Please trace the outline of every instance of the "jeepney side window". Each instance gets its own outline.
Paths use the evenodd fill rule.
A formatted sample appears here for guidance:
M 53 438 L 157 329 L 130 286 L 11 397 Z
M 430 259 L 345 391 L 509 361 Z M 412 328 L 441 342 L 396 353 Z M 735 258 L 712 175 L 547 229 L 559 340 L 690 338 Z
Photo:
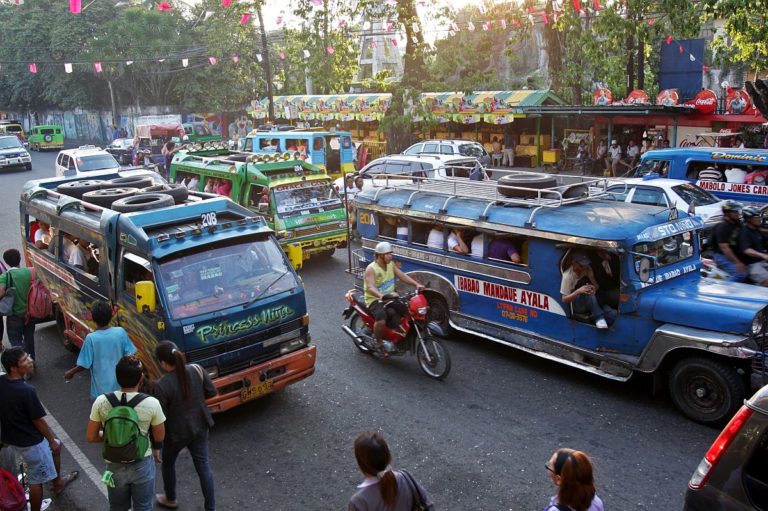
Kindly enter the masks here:
M 400 241 L 408 241 L 409 235 L 409 228 L 407 220 L 397 216 L 393 215 L 378 214 L 377 219 L 379 231 L 379 236 Z
M 243 151 L 249 152 L 253 152 L 253 138 L 248 137 L 247 139 L 246 137 L 243 147 Z
M 123 275 L 122 280 L 123 286 L 123 290 L 129 294 L 131 298 L 135 299 L 135 290 L 136 282 L 143 281 L 155 281 L 150 262 L 144 258 L 131 253 L 124 252 L 123 259 Z
M 528 264 L 528 241 L 526 238 L 517 236 L 496 236 L 488 242 L 487 249 L 487 256 L 489 260 L 526 265 Z M 471 248 L 474 254 L 475 248 L 475 240 L 473 240 Z
M 98 245 L 83 237 L 78 237 L 59 229 L 55 233 L 55 241 L 50 245 L 58 245 L 58 258 L 61 263 L 67 266 L 78 269 L 86 274 L 91 278 L 98 280 L 99 266 L 99 249 Z
M 411 242 L 415 244 L 426 246 L 429 233 L 432 227 L 431 223 L 420 222 L 412 221 L 410 231 L 411 229 Z

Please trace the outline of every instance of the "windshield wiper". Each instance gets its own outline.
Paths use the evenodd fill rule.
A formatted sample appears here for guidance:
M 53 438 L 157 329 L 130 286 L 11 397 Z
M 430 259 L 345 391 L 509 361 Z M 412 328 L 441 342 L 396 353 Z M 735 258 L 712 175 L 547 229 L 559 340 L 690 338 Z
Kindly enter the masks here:
M 286 275 L 290 273 L 290 270 L 285 270 L 277 277 L 265 288 L 256 296 L 244 304 L 243 307 L 245 309 L 247 308 L 264 295 L 266 292 Z

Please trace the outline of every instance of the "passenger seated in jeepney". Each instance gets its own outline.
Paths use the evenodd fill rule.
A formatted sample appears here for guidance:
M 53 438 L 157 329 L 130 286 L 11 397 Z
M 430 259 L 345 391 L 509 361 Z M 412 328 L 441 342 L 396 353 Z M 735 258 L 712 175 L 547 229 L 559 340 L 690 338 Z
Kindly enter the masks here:
M 723 181 L 723 173 L 720 169 L 713 165 L 700 170 L 698 174 L 697 179 L 701 181 L 714 181 L 718 182 Z
M 409 230 L 407 222 L 392 215 L 381 215 L 383 221 L 380 223 L 381 229 L 380 236 L 384 237 L 393 238 L 402 241 L 408 241 Z
M 463 240 L 461 230 L 457 228 L 453 228 L 449 233 L 447 240 L 447 247 L 449 252 L 455 252 L 464 255 L 469 255 L 469 249 Z M 441 225 L 435 224 L 429 233 L 427 241 L 427 246 L 435 249 L 442 250 L 444 249 L 445 237 L 443 228 Z
M 496 237 L 489 243 L 488 250 L 488 258 L 511 262 L 519 264 L 522 263 L 520 244 L 511 238 L 507 237 Z
M 590 254 L 591 266 L 598 286 L 597 297 L 599 305 L 606 305 L 618 310 L 620 282 L 620 266 L 618 256 L 605 250 L 598 250 Z
M 560 289 L 563 303 L 571 306 L 574 315 L 588 315 L 598 329 L 606 329 L 615 320 L 616 312 L 607 305 L 601 306 L 598 301 L 597 296 L 599 286 L 591 266 L 591 260 L 583 250 L 573 250 L 570 255 L 570 265 L 563 271 Z

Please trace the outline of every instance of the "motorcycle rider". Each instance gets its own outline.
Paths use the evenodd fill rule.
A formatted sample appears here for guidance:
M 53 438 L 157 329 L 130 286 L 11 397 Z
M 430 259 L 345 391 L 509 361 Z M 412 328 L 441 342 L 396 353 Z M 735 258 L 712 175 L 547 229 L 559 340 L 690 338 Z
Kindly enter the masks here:
M 729 274 L 728 281 L 747 282 L 748 268 L 739 258 L 739 233 L 741 226 L 741 218 L 742 204 L 732 200 L 728 200 L 722 205 L 723 220 L 714 227 L 712 236 L 714 253 L 713 258 L 718 267 Z
M 400 270 L 393 262 L 393 252 L 392 245 L 388 242 L 381 242 L 376 245 L 374 252 L 374 261 L 368 265 L 365 271 L 364 286 L 365 303 L 375 321 L 373 330 L 376 352 L 382 357 L 386 356 L 383 348 L 382 337 L 388 316 L 387 305 L 380 300 L 385 295 L 394 292 L 396 278 L 421 290 L 424 286 Z
M 750 279 L 760 286 L 768 287 L 768 254 L 761 230 L 762 218 L 759 208 L 752 206 L 748 206 L 743 209 L 742 214 L 744 224 L 739 234 L 739 251 L 745 264 L 748 264 L 749 275 Z

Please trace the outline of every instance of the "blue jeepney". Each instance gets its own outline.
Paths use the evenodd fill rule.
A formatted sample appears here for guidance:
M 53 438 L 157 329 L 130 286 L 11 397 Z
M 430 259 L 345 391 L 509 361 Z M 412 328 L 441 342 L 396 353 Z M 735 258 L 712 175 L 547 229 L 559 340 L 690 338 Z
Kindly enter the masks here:
M 652 172 L 673 179 L 683 179 L 696 184 L 720 198 L 748 202 L 768 203 L 768 150 L 758 149 L 718 148 L 702 147 L 663 149 L 650 151 L 644 154 L 635 172 L 638 178 Z M 721 173 L 721 179 L 711 179 L 711 168 Z
M 107 300 L 116 310 L 114 324 L 124 327 L 135 345 L 151 379 L 163 375 L 152 354 L 158 341 L 167 339 L 176 343 L 190 362 L 201 365 L 209 373 L 219 393 L 208 401 L 209 408 L 219 413 L 313 375 L 316 347 L 310 344 L 309 321 L 302 284 L 263 218 L 225 198 L 193 191 L 186 198 L 163 195 L 129 195 L 110 204 L 107 198 L 116 191 L 98 189 L 131 182 L 134 186 L 150 186 L 156 181 L 153 174 L 124 176 L 99 174 L 100 182 L 57 178 L 27 181 L 20 197 L 20 224 L 25 254 L 54 297 L 56 321 L 65 346 L 74 349 L 81 347 L 86 335 L 95 328 L 89 312 L 95 300 Z M 30 234 L 42 223 L 49 224 L 51 237 L 47 248 L 37 248 Z M 72 259 L 73 243 L 84 251 L 79 263 Z
M 698 217 L 677 218 L 677 210 L 603 200 L 609 181 L 561 177 L 557 186 L 534 191 L 535 181 L 514 187 L 481 182 L 445 183 L 424 181 L 411 185 L 364 189 L 355 197 L 358 230 L 362 236 L 362 251 L 356 254 L 358 272 L 373 259 L 374 245 L 383 240 L 393 243 L 396 260 L 405 272 L 429 286 L 430 319 L 445 327 L 469 333 L 614 380 L 627 380 L 635 373 L 653 373 L 656 386 L 667 384 L 675 403 L 684 414 L 702 423 L 717 423 L 729 418 L 742 403 L 748 389 L 765 385 L 766 315 L 768 289 L 701 278 L 698 231 L 704 225 Z M 561 296 L 561 278 L 576 250 L 589 255 L 595 274 L 605 274 L 605 300 L 619 313 L 609 329 L 599 329 L 590 318 L 574 313 Z M 445 240 L 457 231 L 472 248 L 472 254 L 463 255 L 432 242 L 442 230 Z M 499 238 L 514 243 L 517 262 L 499 257 L 491 247 Z M 388 216 L 398 217 L 400 227 L 407 227 L 407 238 L 387 232 Z

